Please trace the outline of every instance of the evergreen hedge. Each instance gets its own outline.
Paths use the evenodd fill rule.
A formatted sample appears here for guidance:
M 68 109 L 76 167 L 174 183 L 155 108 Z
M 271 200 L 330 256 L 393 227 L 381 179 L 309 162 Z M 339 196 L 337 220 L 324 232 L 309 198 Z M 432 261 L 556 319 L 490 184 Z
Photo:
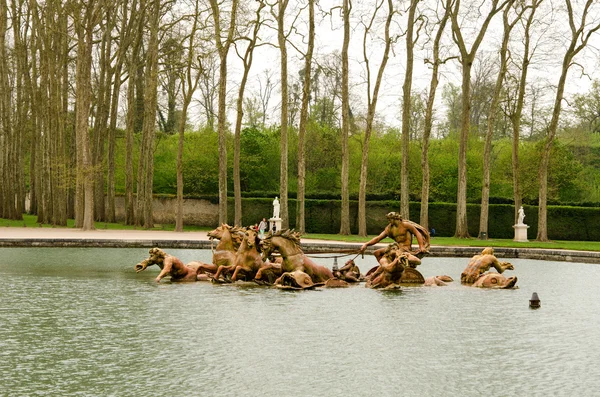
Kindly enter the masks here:
M 548 237 L 555 240 L 600 241 L 600 229 L 595 225 L 600 225 L 600 208 L 561 206 L 548 206 Z M 322 200 L 306 199 L 305 204 L 305 219 L 306 231 L 310 233 L 338 234 L 340 226 L 341 200 Z M 514 206 L 507 204 L 490 204 L 489 211 L 488 238 L 512 239 L 514 235 Z M 429 203 L 429 228 L 435 228 L 437 236 L 449 237 L 454 235 L 456 223 L 456 203 Z M 367 201 L 367 234 L 379 234 L 387 224 L 385 215 L 391 211 L 399 211 L 399 201 L 395 200 Z M 247 226 L 259 222 L 264 217 L 268 219 L 272 216 L 272 197 L 267 198 L 242 198 L 243 225 Z M 472 237 L 479 237 L 480 204 L 467 204 L 468 231 Z M 530 226 L 528 233 L 529 239 L 534 240 L 537 234 L 538 206 L 523 205 L 526 215 L 525 223 Z M 358 201 L 350 201 L 350 224 L 353 235 L 358 232 Z M 290 228 L 296 228 L 296 200 L 289 199 Z M 410 202 L 410 219 L 419 223 L 420 202 Z M 230 198 L 228 204 L 229 223 L 233 224 L 234 212 L 234 200 Z

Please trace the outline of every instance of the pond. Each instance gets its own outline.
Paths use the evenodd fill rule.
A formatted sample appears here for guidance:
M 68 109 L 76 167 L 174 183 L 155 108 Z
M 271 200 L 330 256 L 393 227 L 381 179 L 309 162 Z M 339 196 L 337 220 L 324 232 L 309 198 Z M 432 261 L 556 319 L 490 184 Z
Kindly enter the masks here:
M 475 395 L 495 396 L 596 395 L 600 389 L 600 287 L 600 265 L 512 259 L 515 270 L 506 273 L 518 276 L 518 290 L 484 290 L 462 286 L 457 281 L 446 287 L 405 287 L 399 292 L 384 292 L 367 289 L 363 284 L 352 288 L 291 292 L 264 287 L 219 285 L 203 282 L 181 284 L 153 281 L 159 270 L 155 267 L 136 275 L 132 265 L 147 257 L 147 249 L 53 248 L 1 248 L 0 259 L 0 396 L 127 396 L 408 396 Z M 446 273 L 457 280 L 469 259 L 465 258 L 424 258 L 419 269 L 425 277 Z M 210 250 L 166 250 L 186 261 L 211 259 Z M 375 258 L 368 256 L 356 262 L 364 273 L 375 264 Z M 533 291 L 540 296 L 542 307 L 534 311 L 527 306 Z M 331 267 L 333 259 L 319 257 L 316 261 Z

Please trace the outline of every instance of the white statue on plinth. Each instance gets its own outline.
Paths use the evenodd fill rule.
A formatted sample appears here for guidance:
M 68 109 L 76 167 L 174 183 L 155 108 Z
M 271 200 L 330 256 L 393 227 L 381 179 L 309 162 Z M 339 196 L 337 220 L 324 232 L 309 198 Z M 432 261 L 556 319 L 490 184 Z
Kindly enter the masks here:
M 273 218 L 275 219 L 279 219 L 280 215 L 280 204 L 278 198 L 276 197 L 273 202 Z
M 528 242 L 527 235 L 527 230 L 530 226 L 524 224 L 524 220 L 525 216 L 523 207 L 521 206 L 518 211 L 518 216 L 517 223 L 513 227 L 515 230 L 515 237 L 513 241 L 522 242 Z
M 518 219 L 517 224 L 521 225 L 524 224 L 524 220 L 525 216 L 523 207 L 521 206 L 518 211 Z

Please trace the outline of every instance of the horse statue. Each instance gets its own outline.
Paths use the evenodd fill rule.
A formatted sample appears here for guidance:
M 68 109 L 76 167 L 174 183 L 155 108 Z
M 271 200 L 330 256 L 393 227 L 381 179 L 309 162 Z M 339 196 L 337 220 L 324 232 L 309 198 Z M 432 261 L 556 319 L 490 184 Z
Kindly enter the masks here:
M 240 279 L 246 281 L 250 281 L 254 279 L 257 272 L 264 263 L 262 259 L 261 254 L 258 250 L 260 246 L 260 241 L 257 231 L 251 228 L 246 228 L 243 233 L 243 240 L 237 251 L 233 265 L 227 266 L 223 265 L 218 268 L 213 278 L 215 281 L 220 282 L 219 277 L 223 274 L 228 274 L 233 273 L 230 280 L 232 283 Z
M 223 223 L 222 225 L 211 231 L 207 235 L 211 241 L 215 239 L 219 240 L 213 252 L 212 264 L 204 264 L 198 267 L 198 276 L 200 277 L 204 274 L 215 274 L 218 270 L 220 266 L 230 266 L 234 264 L 237 251 L 242 241 L 242 237 L 239 233 L 244 231 L 237 227 L 233 227 Z
M 160 274 L 156 277 L 155 281 L 158 282 L 167 275 L 171 275 L 171 281 L 197 281 L 197 270 L 200 266 L 207 265 L 199 261 L 193 261 L 187 264 L 183 264 L 181 260 L 174 256 L 168 254 L 160 248 L 151 248 L 149 251 L 150 257 L 135 265 L 135 269 L 136 273 L 146 270 L 148 266 L 157 265 L 161 270 Z
M 282 273 L 289 273 L 297 271 L 301 271 L 309 275 L 314 283 L 322 283 L 333 277 L 332 272 L 327 268 L 317 264 L 304 254 L 300 246 L 300 233 L 290 230 L 271 232 L 261 243 L 263 255 L 263 260 L 267 258 L 275 251 L 279 252 L 283 260 L 281 267 Z M 273 269 L 275 265 L 264 265 L 257 273 L 257 277 L 265 271 Z

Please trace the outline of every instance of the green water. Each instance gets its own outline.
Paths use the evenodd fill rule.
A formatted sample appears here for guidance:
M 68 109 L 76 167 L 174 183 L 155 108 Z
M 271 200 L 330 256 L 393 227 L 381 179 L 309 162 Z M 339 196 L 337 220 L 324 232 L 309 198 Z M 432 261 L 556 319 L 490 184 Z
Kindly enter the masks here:
M 0 396 L 450 396 L 596 396 L 600 389 L 600 297 L 598 265 L 511 259 L 520 288 L 515 290 L 484 290 L 460 286 L 404 288 L 400 293 L 373 291 L 360 286 L 345 289 L 287 292 L 263 287 L 216 285 L 204 282 L 184 284 L 154 283 L 158 268 L 135 274 L 133 265 L 147 256 L 147 249 L 1 248 L 0 253 Z M 469 260 L 465 258 L 425 258 L 419 270 L 426 276 L 447 274 L 457 279 Z M 186 261 L 211 259 L 210 251 L 166 250 Z M 534 290 L 540 297 L 543 306 L 537 310 L 529 309 L 528 302 Z M 376 263 L 371 256 L 357 262 L 364 272 Z M 316 259 L 320 263 L 331 267 L 332 259 Z

